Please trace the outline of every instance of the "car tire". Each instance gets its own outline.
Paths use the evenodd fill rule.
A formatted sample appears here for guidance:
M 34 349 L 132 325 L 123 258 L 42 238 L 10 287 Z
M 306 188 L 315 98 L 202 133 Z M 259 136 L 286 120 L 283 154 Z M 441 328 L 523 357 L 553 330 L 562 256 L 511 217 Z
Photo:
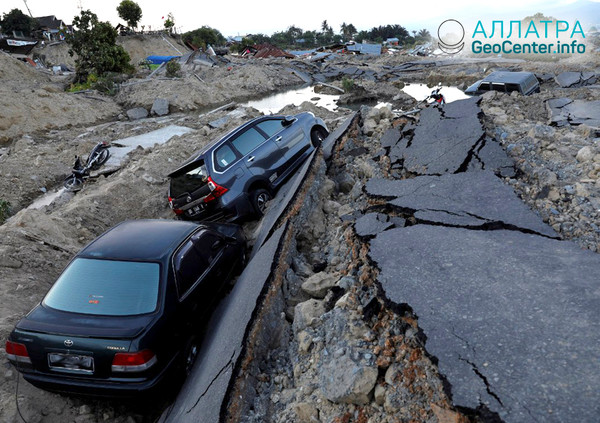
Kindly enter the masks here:
M 270 192 L 265 189 L 260 188 L 252 192 L 250 197 L 252 205 L 254 209 L 257 216 L 262 217 L 265 213 L 267 207 L 267 203 L 273 198 Z
M 319 148 L 324 140 L 326 139 L 329 134 L 324 128 L 320 127 L 315 127 L 311 132 L 311 143 L 314 148 Z

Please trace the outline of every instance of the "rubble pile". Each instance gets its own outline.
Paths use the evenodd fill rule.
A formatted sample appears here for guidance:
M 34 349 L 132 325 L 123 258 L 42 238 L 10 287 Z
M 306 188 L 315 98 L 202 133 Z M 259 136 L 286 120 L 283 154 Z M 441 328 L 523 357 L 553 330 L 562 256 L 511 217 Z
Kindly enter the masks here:
M 600 251 L 600 229 L 597 224 L 600 219 L 600 153 L 598 149 L 599 129 L 584 123 L 557 126 L 551 110 L 557 99 L 568 98 L 591 104 L 597 103 L 600 98 L 598 91 L 584 88 L 553 90 L 529 97 L 488 94 L 483 96 L 482 107 L 487 117 L 488 133 L 501 143 L 509 155 L 514 158 L 520 177 L 508 180 L 527 203 L 539 213 L 542 218 L 566 239 L 572 239 L 582 247 L 595 251 Z M 584 107 L 584 115 L 598 111 L 593 107 Z

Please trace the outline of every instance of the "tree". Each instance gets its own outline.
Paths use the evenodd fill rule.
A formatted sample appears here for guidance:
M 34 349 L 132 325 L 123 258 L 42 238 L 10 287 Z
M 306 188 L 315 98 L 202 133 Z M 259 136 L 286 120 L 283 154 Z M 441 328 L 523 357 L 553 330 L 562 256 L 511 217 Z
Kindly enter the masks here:
M 131 0 L 122 0 L 117 9 L 118 14 L 122 19 L 126 21 L 128 26 L 131 28 L 136 28 L 142 16 L 142 10 L 139 5 L 135 2 Z
M 327 20 L 324 20 L 321 25 L 321 28 L 323 32 L 329 32 L 331 29 L 329 25 L 328 24 Z
M 431 35 L 429 31 L 426 29 L 421 29 L 417 34 L 417 38 L 421 40 L 428 41 L 431 39 Z
M 14 31 L 22 31 L 26 35 L 30 35 L 31 32 L 36 29 L 38 25 L 36 20 L 26 15 L 20 10 L 15 8 L 8 13 L 4 14 L 4 18 L 1 20 L 0 24 L 4 33 L 10 34 Z
M 110 72 L 122 73 L 134 71 L 130 63 L 130 57 L 123 47 L 116 45 L 117 32 L 109 22 L 102 22 L 98 20 L 97 15 L 88 10 L 82 10 L 80 15 L 73 18 L 74 33 L 67 36 L 67 42 L 70 46 L 69 52 L 70 56 L 78 55 L 75 61 L 77 78 L 79 82 L 85 82 L 90 74 L 102 76 Z
M 353 37 L 357 32 L 357 31 L 353 24 L 346 24 L 345 22 L 341 24 L 341 34 L 344 40 L 351 40 Z
M 202 26 L 202 27 L 192 31 L 187 32 L 183 34 L 183 40 L 189 42 L 194 45 L 198 47 L 206 48 L 209 43 L 212 46 L 224 45 L 226 41 L 225 37 L 223 36 L 221 32 L 208 26 Z
M 164 23 L 165 30 L 166 28 L 170 34 L 171 32 L 172 34 L 175 23 L 174 17 L 172 13 L 167 14 L 167 18 Z

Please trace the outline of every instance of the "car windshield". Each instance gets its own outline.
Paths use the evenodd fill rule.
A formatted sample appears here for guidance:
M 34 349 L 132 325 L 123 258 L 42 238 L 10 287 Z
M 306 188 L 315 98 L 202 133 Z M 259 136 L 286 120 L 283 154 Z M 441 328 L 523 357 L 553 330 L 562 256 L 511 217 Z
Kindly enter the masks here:
M 152 312 L 156 309 L 158 297 L 160 272 L 160 264 L 150 262 L 132 262 L 81 258 L 77 258 L 68 267 L 57 280 L 44 299 L 43 304 L 49 307 L 62 311 L 98 315 L 122 316 L 143 314 Z
M 199 162 L 195 162 L 194 166 L 180 174 L 171 177 L 170 188 L 171 197 L 176 198 L 183 194 L 192 192 L 196 189 L 204 185 L 208 180 L 208 174 L 203 161 Z

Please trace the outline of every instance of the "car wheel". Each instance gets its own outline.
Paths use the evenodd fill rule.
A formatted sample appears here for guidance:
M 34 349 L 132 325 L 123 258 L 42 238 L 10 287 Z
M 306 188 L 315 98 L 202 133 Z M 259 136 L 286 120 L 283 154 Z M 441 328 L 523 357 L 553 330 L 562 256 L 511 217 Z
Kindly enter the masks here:
M 270 192 L 265 189 L 259 189 L 252 192 L 251 196 L 251 200 L 253 207 L 255 211 L 258 216 L 263 216 L 265 213 L 267 207 L 267 203 L 273 198 Z
M 311 144 L 312 144 L 314 148 L 319 148 L 324 140 L 326 139 L 329 134 L 326 130 L 320 127 L 316 127 L 318 128 L 314 128 L 311 132 Z

